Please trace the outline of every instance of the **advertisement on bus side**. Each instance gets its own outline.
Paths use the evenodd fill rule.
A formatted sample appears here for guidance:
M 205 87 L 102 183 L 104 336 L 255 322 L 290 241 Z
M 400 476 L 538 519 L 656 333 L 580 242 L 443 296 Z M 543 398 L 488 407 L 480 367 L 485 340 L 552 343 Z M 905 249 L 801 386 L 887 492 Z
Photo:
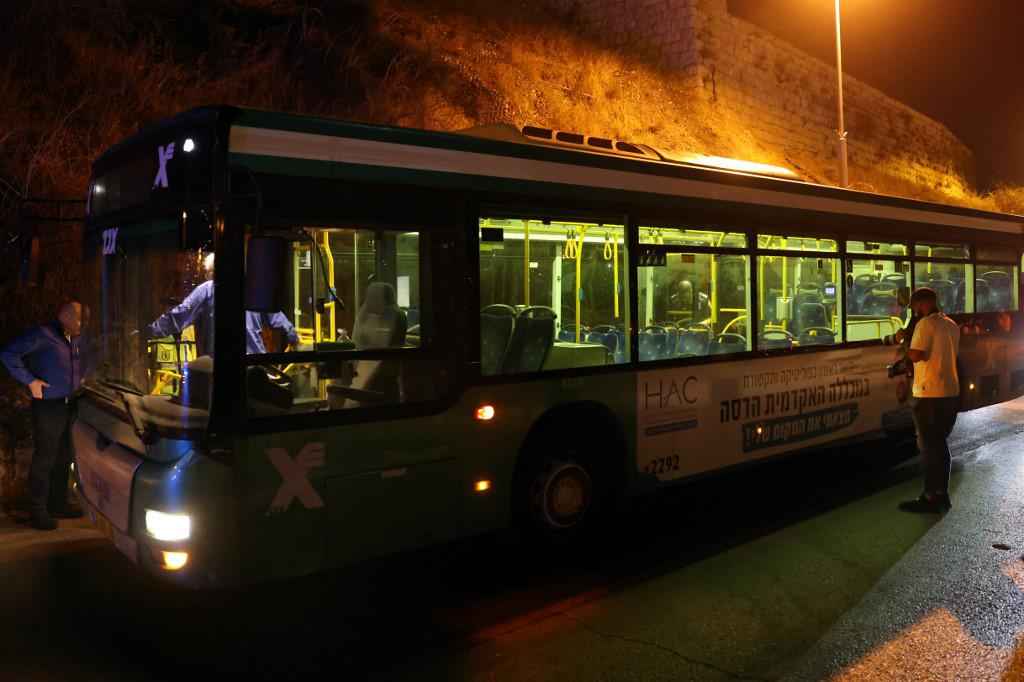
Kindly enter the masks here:
M 899 408 L 895 381 L 888 378 L 886 367 L 893 359 L 892 348 L 868 347 L 782 357 L 642 371 L 638 378 L 638 465 L 641 471 L 655 475 L 664 481 L 791 451 L 881 430 L 884 414 Z

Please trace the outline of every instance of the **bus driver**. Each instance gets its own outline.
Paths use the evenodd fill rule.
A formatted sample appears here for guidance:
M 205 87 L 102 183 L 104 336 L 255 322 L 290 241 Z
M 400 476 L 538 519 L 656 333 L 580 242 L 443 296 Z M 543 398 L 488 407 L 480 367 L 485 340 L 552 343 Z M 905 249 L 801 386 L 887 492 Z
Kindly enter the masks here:
M 214 284 L 212 277 L 215 254 L 211 253 L 203 260 L 208 279 L 196 287 L 183 301 L 166 312 L 144 329 L 146 338 L 154 338 L 172 335 L 178 336 L 190 325 L 195 325 L 196 347 L 196 356 L 212 355 L 214 335 Z M 299 342 L 299 337 L 294 327 L 283 312 L 265 313 L 246 311 L 246 353 L 251 354 L 262 354 L 267 352 L 261 333 L 265 326 L 283 331 L 290 345 L 296 346 Z

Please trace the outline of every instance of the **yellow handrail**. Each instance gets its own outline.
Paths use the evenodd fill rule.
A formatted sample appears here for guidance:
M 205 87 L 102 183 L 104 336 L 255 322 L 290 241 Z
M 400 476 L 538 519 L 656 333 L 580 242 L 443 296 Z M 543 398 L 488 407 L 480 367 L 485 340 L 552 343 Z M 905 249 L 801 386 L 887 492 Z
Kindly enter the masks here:
M 575 337 L 576 343 L 581 343 L 581 317 L 580 302 L 582 258 L 584 242 L 587 226 L 584 224 L 579 226 L 578 231 L 578 243 L 576 249 L 575 306 Z
M 619 319 L 620 313 L 619 288 L 619 269 L 618 246 L 618 238 L 613 236 L 613 271 L 614 309 L 614 317 Z

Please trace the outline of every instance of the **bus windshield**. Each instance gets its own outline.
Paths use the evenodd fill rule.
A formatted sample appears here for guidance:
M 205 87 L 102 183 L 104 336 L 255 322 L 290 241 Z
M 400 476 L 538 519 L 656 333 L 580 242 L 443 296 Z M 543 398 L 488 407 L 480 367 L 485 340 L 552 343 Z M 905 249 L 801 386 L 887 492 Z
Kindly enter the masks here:
M 127 404 L 132 420 L 150 425 L 186 428 L 206 426 L 212 383 L 213 329 L 213 257 L 206 248 L 184 249 L 179 246 L 178 224 L 173 221 L 155 221 L 118 228 L 109 228 L 93 235 L 87 244 L 87 262 L 98 285 L 86 294 L 87 303 L 96 319 L 94 338 L 87 343 L 92 371 L 87 386 Z

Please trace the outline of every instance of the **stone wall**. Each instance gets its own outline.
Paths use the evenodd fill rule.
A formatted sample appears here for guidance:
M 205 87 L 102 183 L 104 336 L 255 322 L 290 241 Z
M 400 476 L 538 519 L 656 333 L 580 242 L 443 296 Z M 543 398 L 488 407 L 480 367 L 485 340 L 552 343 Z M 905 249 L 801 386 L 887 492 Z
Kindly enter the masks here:
M 824 181 L 837 182 L 837 149 L 836 74 L 834 66 L 810 56 L 786 42 L 728 13 L 726 0 L 548 0 L 556 11 L 571 15 L 589 31 L 616 46 L 653 51 L 667 69 L 681 70 L 694 79 L 695 91 L 711 108 L 711 114 L 738 118 L 760 144 L 825 170 Z M 963 190 L 973 177 L 973 153 L 944 126 L 857 79 L 844 76 L 844 93 L 851 168 L 884 170 L 907 181 L 938 190 Z

